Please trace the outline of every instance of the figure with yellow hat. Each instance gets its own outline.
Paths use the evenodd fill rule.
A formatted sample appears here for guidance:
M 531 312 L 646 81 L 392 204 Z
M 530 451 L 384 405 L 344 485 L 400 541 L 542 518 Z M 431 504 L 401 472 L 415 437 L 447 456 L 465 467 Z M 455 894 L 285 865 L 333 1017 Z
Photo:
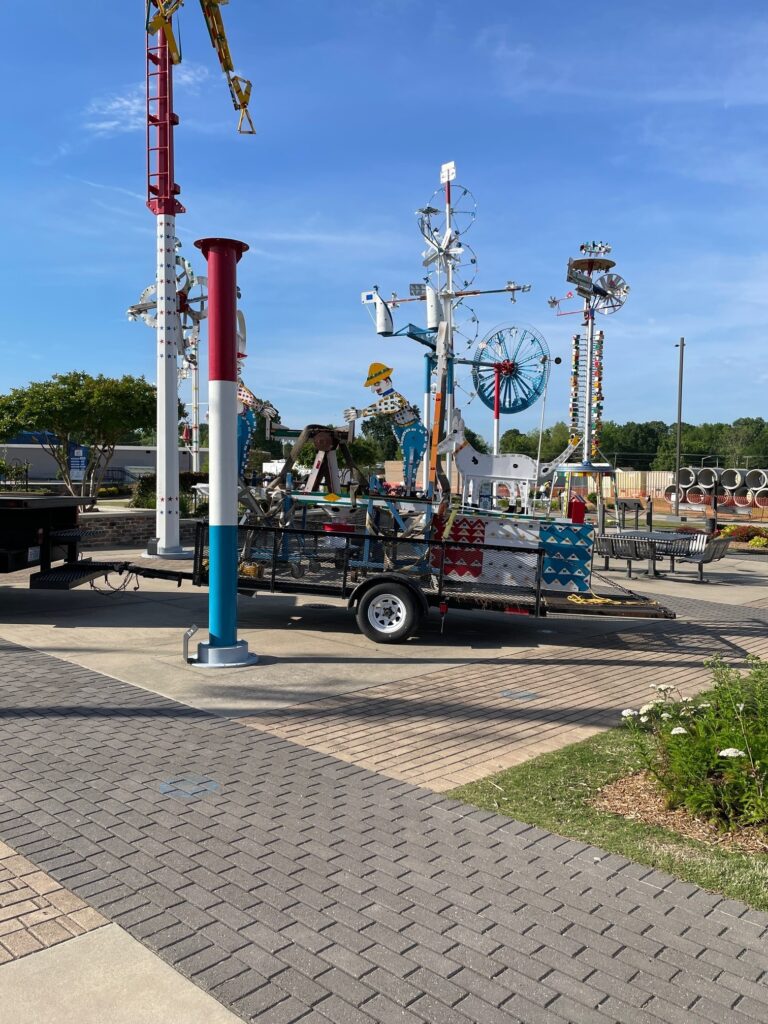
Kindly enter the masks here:
M 403 466 L 404 482 L 406 493 L 414 491 L 417 469 L 426 450 L 428 441 L 427 432 L 421 421 L 419 410 L 393 387 L 391 376 L 393 369 L 381 363 L 374 362 L 370 366 L 364 386 L 372 388 L 379 397 L 377 401 L 363 409 L 349 408 L 344 411 L 345 421 L 350 422 L 356 419 L 381 414 L 390 416 L 393 431 L 403 453 Z

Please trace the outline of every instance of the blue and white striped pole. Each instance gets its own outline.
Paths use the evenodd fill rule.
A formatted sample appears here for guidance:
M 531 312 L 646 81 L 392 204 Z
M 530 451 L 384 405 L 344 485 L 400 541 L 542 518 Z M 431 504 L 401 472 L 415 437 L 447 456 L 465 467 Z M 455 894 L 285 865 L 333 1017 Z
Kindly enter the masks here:
M 192 663 L 202 667 L 234 667 L 253 664 L 259 659 L 249 652 L 247 641 L 237 639 L 237 572 L 238 556 L 237 533 L 238 482 L 237 463 L 237 304 L 236 265 L 248 246 L 240 241 L 223 238 L 208 238 L 195 241 L 208 262 L 209 408 L 209 642 L 198 644 L 198 659 Z

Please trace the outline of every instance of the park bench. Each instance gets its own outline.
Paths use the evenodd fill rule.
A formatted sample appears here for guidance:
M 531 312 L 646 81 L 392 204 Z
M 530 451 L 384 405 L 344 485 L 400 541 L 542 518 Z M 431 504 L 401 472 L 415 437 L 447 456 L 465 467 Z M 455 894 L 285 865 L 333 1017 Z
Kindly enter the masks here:
M 670 561 L 670 570 L 674 572 L 676 560 L 695 563 L 698 567 L 699 581 L 703 583 L 703 565 L 724 557 L 730 542 L 729 538 L 712 539 L 702 533 L 684 536 L 654 537 L 639 533 L 630 533 L 599 535 L 595 541 L 595 553 L 604 557 L 604 568 L 609 570 L 611 558 L 627 561 L 627 578 L 632 578 L 632 561 L 648 560 L 648 573 L 655 576 L 657 559 L 669 557 Z
M 598 536 L 595 541 L 595 553 L 604 557 L 604 569 L 610 569 L 610 559 L 624 560 L 627 564 L 627 578 L 632 578 L 632 562 L 646 560 L 650 562 L 655 573 L 655 564 L 657 556 L 656 541 L 636 536 L 629 536 L 620 534 Z
M 704 565 L 708 564 L 723 558 L 727 551 L 730 543 L 730 538 L 725 537 L 713 539 L 709 538 L 705 535 L 694 535 L 690 549 L 687 554 L 678 556 L 681 561 L 691 562 L 697 565 L 699 578 L 698 582 L 704 582 Z

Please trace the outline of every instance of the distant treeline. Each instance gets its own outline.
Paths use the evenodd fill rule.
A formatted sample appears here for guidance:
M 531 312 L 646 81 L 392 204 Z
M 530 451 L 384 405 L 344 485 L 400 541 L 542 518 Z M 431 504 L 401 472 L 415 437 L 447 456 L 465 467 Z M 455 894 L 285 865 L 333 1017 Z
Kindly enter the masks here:
M 757 417 L 739 419 L 730 424 L 724 423 L 682 424 L 681 461 L 684 465 L 716 465 L 743 468 L 768 468 L 768 421 Z M 640 470 L 674 470 L 676 439 L 676 425 L 658 421 L 618 423 L 607 421 L 602 426 L 600 448 L 606 459 L 618 467 Z M 524 433 L 514 428 L 503 433 L 500 443 L 501 452 L 518 452 L 536 457 L 539 435 L 537 428 Z M 552 459 L 567 446 L 570 428 L 564 423 L 559 422 L 544 430 L 542 442 L 542 460 Z

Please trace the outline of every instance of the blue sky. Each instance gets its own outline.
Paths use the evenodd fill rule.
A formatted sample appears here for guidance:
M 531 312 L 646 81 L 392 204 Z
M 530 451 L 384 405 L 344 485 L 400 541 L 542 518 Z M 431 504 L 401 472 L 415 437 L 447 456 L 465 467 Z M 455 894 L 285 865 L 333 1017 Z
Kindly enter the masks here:
M 554 317 L 545 300 L 565 293 L 565 264 L 584 239 L 607 239 L 632 293 L 622 311 L 605 320 L 605 418 L 618 420 L 675 419 L 678 336 L 688 338 L 684 418 L 691 422 L 765 414 L 768 247 L 765 240 L 768 169 L 768 17 L 763 4 L 682 0 L 583 6 L 557 1 L 480 0 L 472 5 L 400 0 L 233 0 L 224 10 L 237 71 L 253 80 L 254 138 L 235 134 L 236 119 L 196 2 L 188 0 L 180 16 L 184 61 L 177 73 L 177 177 L 188 212 L 177 220 L 184 253 L 204 272 L 192 241 L 204 235 L 232 235 L 250 243 L 239 270 L 249 334 L 248 384 L 278 407 L 285 423 L 341 421 L 342 408 L 367 401 L 362 383 L 371 360 L 389 361 L 401 390 L 418 401 L 422 390 L 421 351 L 414 342 L 378 339 L 358 296 L 373 284 L 402 293 L 423 274 L 414 212 L 437 188 L 440 163 L 452 159 L 478 202 L 478 218 L 468 239 L 478 254 L 478 287 L 492 288 L 514 278 L 534 285 L 513 307 L 503 296 L 476 301 L 482 333 L 503 322 L 534 324 L 566 361 L 577 317 Z M 154 376 L 154 332 L 124 316 L 154 273 L 154 219 L 145 207 L 143 104 L 144 42 L 142 0 L 69 4 L 40 0 L 31 25 L 23 4 L 5 5 L 4 34 L 31 45 L 6 47 L 0 78 L 5 99 L 0 198 L 6 302 L 0 328 L 0 390 L 69 369 Z M 567 418 L 566 365 L 553 372 L 546 419 Z M 469 425 L 490 437 L 490 413 L 476 400 L 466 409 Z M 527 429 L 539 422 L 536 407 L 502 424 Z

